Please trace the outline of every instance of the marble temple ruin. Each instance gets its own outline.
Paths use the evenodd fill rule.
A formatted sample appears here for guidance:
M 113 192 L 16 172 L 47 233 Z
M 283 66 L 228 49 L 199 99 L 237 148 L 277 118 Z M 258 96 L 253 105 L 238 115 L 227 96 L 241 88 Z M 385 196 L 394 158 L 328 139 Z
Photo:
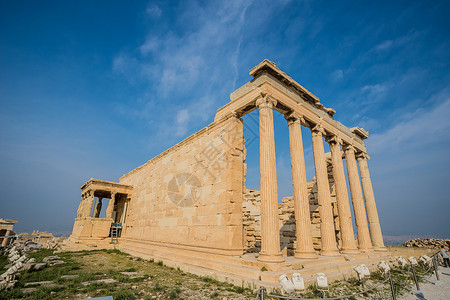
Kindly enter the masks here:
M 290 274 L 302 269 L 304 278 L 309 266 L 312 275 L 320 265 L 336 276 L 345 274 L 343 266 L 350 261 L 369 263 L 387 255 L 382 236 L 368 165 L 369 156 L 363 140 L 368 138 L 368 132 L 361 128 L 349 128 L 334 119 L 335 110 L 325 107 L 318 98 L 283 72 L 271 61 L 265 60 L 249 71 L 253 79 L 232 93 L 229 103 L 217 110 L 214 122 L 121 177 L 119 183 L 91 179 L 81 186 L 81 200 L 71 235 L 66 246 L 73 249 L 92 246 L 108 248 L 115 247 L 125 252 L 145 258 L 154 258 L 187 271 L 237 283 L 276 284 L 279 274 Z M 289 129 L 293 195 L 278 203 L 273 114 L 274 110 L 284 115 Z M 242 116 L 259 109 L 260 165 L 260 191 L 250 190 L 245 187 L 246 155 Z M 311 182 L 307 181 L 301 127 L 311 130 L 315 172 L 315 177 Z M 357 230 L 353 230 L 350 200 L 352 204 Z M 331 153 L 324 153 L 324 142 L 329 144 Z M 345 160 L 347 176 L 344 169 Z

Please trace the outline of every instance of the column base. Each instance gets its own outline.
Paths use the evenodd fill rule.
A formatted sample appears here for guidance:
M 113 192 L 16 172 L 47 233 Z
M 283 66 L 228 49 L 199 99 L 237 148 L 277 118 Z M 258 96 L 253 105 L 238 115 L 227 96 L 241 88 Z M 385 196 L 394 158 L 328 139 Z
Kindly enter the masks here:
M 357 254 L 361 252 L 356 248 L 352 248 L 354 249 L 342 249 L 341 252 L 343 254 Z
M 260 253 L 257 259 L 257 260 L 261 262 L 274 263 L 281 263 L 285 261 L 282 256 L 282 252 L 275 254 L 268 254 Z
M 363 248 L 361 249 L 360 247 L 359 251 L 363 253 L 367 253 L 374 252 L 374 249 L 372 248 Z
M 375 246 L 374 246 L 373 250 L 377 252 L 388 252 L 388 249 L 384 246 L 379 247 Z
M 313 251 L 308 252 L 304 251 L 306 252 L 299 251 L 298 253 L 297 250 L 294 254 L 294 257 L 300 259 L 316 259 L 318 258 L 317 254 Z
M 339 256 L 340 254 L 338 250 L 336 249 L 337 250 L 332 249 L 334 250 L 322 250 L 320 251 L 320 255 L 325 256 Z

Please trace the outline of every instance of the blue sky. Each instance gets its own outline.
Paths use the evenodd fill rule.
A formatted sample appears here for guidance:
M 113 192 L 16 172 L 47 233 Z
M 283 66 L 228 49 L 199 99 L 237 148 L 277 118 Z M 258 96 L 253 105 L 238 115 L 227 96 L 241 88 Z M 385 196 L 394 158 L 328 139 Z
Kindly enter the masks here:
M 265 58 L 276 62 L 281 69 L 320 98 L 323 105 L 336 109 L 336 119 L 349 127 L 360 126 L 371 132 L 366 146 L 372 158 L 369 163 L 384 235 L 418 235 L 449 237 L 450 186 L 447 182 L 450 176 L 450 25 L 448 1 L 285 1 L 132 1 L 126 4 L 121 1 L 0 1 L 0 217 L 17 219 L 17 231 L 46 230 L 54 232 L 70 232 L 80 199 L 80 186 L 91 177 L 113 181 L 213 121 L 216 110 L 228 102 L 230 93 L 251 79 L 247 71 Z M 292 194 L 287 122 L 276 112 L 275 117 L 277 166 L 280 198 Z M 251 138 L 252 119 L 259 117 L 255 112 L 244 118 L 247 140 L 254 140 L 249 145 L 247 187 L 259 189 L 258 141 Z M 314 177 L 310 132 L 303 127 L 308 178 Z

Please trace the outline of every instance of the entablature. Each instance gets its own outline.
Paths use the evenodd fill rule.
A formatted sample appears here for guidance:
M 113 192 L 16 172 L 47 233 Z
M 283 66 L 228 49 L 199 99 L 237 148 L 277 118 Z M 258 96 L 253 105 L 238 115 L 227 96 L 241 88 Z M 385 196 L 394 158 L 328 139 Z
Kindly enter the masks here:
M 133 190 L 133 186 L 107 181 L 92 178 L 81 186 L 81 194 L 84 195 L 90 193 L 95 196 L 105 198 L 109 198 L 113 193 L 118 194 L 131 195 Z
M 321 103 L 318 107 L 317 103 L 312 103 L 290 87 L 267 72 L 261 72 L 259 76 L 246 84 L 234 92 L 230 96 L 231 101 L 216 112 L 215 121 L 222 119 L 231 113 L 236 113 L 240 116 L 247 114 L 256 109 L 256 101 L 263 96 L 268 95 L 276 100 L 277 104 L 274 109 L 285 115 L 295 112 L 299 114 L 306 120 L 307 126 L 311 128 L 317 125 L 321 125 L 325 131 L 327 135 L 336 136 L 342 139 L 343 143 L 351 145 L 355 147 L 357 151 L 366 152 L 366 147 L 363 142 L 363 139 L 365 130 L 360 128 L 356 131 L 349 128 L 334 119 L 328 111 L 334 109 L 325 109 Z

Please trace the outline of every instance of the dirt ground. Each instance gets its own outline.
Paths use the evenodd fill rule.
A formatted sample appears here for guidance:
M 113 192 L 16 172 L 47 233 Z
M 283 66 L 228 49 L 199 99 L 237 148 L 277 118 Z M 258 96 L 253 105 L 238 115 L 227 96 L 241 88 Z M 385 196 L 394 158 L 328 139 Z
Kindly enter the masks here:
M 411 293 L 400 298 L 400 299 L 409 300 L 425 299 L 430 300 L 446 300 L 450 299 L 450 268 L 445 268 L 441 267 L 439 273 L 439 278 L 440 282 L 436 284 L 433 284 L 437 281 L 435 275 L 433 275 L 428 278 L 428 282 L 419 285 L 420 291 L 423 293 L 415 295 L 414 293 Z
M 162 261 L 143 260 L 115 250 L 95 250 L 93 251 L 65 252 L 56 254 L 65 262 L 59 265 L 49 266 L 40 271 L 22 271 L 19 276 L 19 283 L 12 289 L 0 292 L 0 299 L 81 299 L 105 296 L 113 296 L 115 300 L 126 299 L 250 299 L 255 298 L 251 291 L 242 287 L 220 282 L 208 277 L 201 277 L 183 272 L 183 271 L 165 266 Z M 53 251 L 47 250 L 39 250 L 38 252 L 30 253 L 29 257 L 35 258 L 38 263 L 45 257 L 53 255 Z
M 395 246 L 387 246 L 388 249 L 391 254 L 395 256 L 401 256 L 405 258 L 406 259 L 410 257 L 411 256 L 415 256 L 413 257 L 417 258 L 422 255 L 427 255 L 431 257 L 434 254 L 439 251 L 439 249 L 419 248 L 414 248 Z

